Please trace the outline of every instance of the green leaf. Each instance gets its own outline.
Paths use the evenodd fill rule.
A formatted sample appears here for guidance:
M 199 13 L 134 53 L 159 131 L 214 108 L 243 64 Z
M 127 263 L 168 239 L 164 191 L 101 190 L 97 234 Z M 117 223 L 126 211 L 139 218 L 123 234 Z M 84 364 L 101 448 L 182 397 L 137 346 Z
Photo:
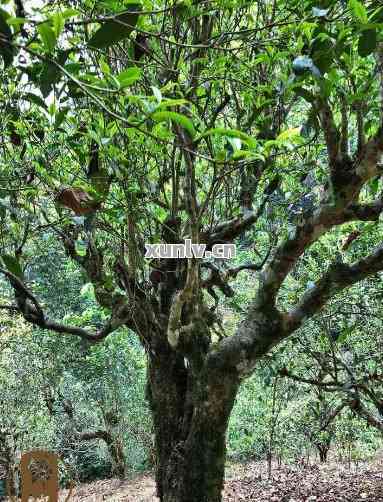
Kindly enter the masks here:
M 8 18 L 10 17 L 8 13 L 2 9 L 0 9 L 0 33 L 4 39 L 4 41 L 0 41 L 0 53 L 4 60 L 4 66 L 7 67 L 11 65 L 13 61 L 14 53 L 14 47 L 10 44 L 12 36 L 12 32 L 7 22 Z M 7 43 L 9 40 L 9 44 Z
M 334 61 L 334 42 L 327 32 L 321 30 L 312 42 L 311 51 L 311 55 L 312 61 L 317 69 L 323 74 L 328 72 Z M 313 66 L 310 70 L 315 75 L 315 70 Z
M 185 99 L 181 98 L 177 99 L 163 99 L 159 107 L 161 109 L 169 107 L 185 105 L 189 103 L 189 101 Z
M 374 28 L 373 30 L 366 30 L 362 32 L 359 38 L 358 45 L 358 52 L 361 57 L 366 57 L 375 51 L 377 44 L 377 32 Z
M 379 177 L 377 177 L 370 180 L 369 185 L 372 194 L 374 197 L 377 193 L 379 188 Z
M 327 52 L 323 52 L 315 54 L 313 57 L 314 63 L 317 69 L 322 75 L 329 72 L 333 63 L 334 63 L 334 58 L 333 51 L 329 49 Z M 321 75 L 317 75 L 315 76 L 319 76 Z
M 57 130 L 61 125 L 64 120 L 69 109 L 70 108 L 66 107 L 56 113 L 55 120 L 54 128 Z
M 47 109 L 47 106 L 44 100 L 39 96 L 35 94 L 31 93 L 26 93 L 22 95 L 22 99 L 26 100 L 37 105 L 38 106 L 42 108 Z
M 121 87 L 122 89 L 131 85 L 141 77 L 142 70 L 140 68 L 136 67 L 132 67 L 125 70 L 123 71 L 117 75 L 117 79 Z
M 49 62 L 44 64 L 40 76 L 40 89 L 44 98 L 48 96 L 52 89 L 54 84 L 59 80 L 60 76 L 60 72 L 58 68 L 52 63 Z
M 59 68 L 53 63 L 48 62 L 43 65 L 39 80 L 40 82 L 40 87 L 43 97 L 47 97 L 53 88 L 54 84 L 55 84 L 60 80 L 61 74 L 60 68 Z M 66 51 L 61 51 L 57 58 L 57 62 L 60 66 L 64 65 L 68 57 L 71 50 L 64 50 Z
M 236 150 L 233 154 L 231 158 L 233 159 L 231 160 L 240 160 L 245 158 L 252 157 L 252 153 L 250 151 L 246 150 Z
M 276 137 L 276 141 L 282 141 L 292 140 L 300 136 L 300 129 L 299 127 L 297 128 L 291 128 L 286 130 L 279 134 L 277 138 Z
M 162 99 L 162 94 L 160 90 L 157 87 L 153 86 L 152 85 L 152 89 L 154 96 L 155 96 L 158 103 L 161 103 Z
M 103 58 L 100 62 L 100 68 L 104 76 L 110 76 L 111 74 L 111 70 L 109 66 Z
M 106 168 L 99 168 L 99 171 L 91 176 L 90 181 L 92 190 L 94 190 L 94 196 L 95 200 L 103 201 L 108 195 L 110 187 L 110 177 Z
M 10 17 L 8 13 L 2 9 L 0 9 L 0 33 L 6 37 L 7 39 L 11 39 L 12 35 L 12 32 L 7 22 Z
M 353 332 L 355 328 L 354 326 L 348 326 L 350 327 L 345 327 L 341 332 L 339 336 L 337 337 L 336 341 L 339 345 L 340 344 L 344 343 L 347 339 Z
M 378 22 L 378 23 L 383 21 L 383 6 L 382 6 L 373 11 L 373 12 L 371 16 L 370 21 L 374 22 Z
M 88 46 L 97 49 L 105 49 L 115 44 L 128 37 L 133 30 L 138 20 L 139 14 L 128 12 L 131 11 L 136 12 L 141 10 L 141 4 L 133 4 L 129 6 L 129 11 L 118 15 L 114 18 L 105 22 L 94 34 L 88 43 Z
M 53 14 L 51 18 L 52 20 L 53 30 L 56 38 L 58 38 L 63 29 L 65 24 L 65 20 L 63 16 L 59 11 L 58 13 Z
M 21 279 L 23 279 L 23 272 L 19 262 L 15 257 L 11 255 L 6 254 L 1 256 L 3 262 L 7 270 L 16 276 Z
M 364 5 L 358 0 L 349 0 L 348 4 L 356 20 L 364 24 L 368 22 L 368 18 L 367 11 Z
M 44 23 L 38 25 L 38 31 L 39 33 L 44 46 L 47 52 L 51 53 L 54 49 L 56 44 L 56 35 L 55 33 L 50 26 L 48 22 L 44 22 Z
M 195 137 L 196 131 L 192 122 L 188 117 L 179 113 L 170 111 L 160 111 L 152 114 L 151 117 L 154 121 L 159 122 L 170 120 L 177 123 L 183 127 L 190 135 L 193 139 Z
M 251 148 L 255 148 L 257 144 L 256 140 L 245 133 L 241 131 L 234 129 L 218 128 L 214 128 L 204 132 L 198 139 L 211 135 L 225 136 L 231 138 L 238 138 L 240 139 Z
M 64 19 L 67 19 L 71 17 L 76 17 L 79 13 L 79 11 L 73 8 L 67 8 L 69 9 L 65 9 L 61 14 Z
M 26 18 L 20 17 L 9 17 L 6 21 L 9 26 L 18 26 L 24 24 L 28 21 Z

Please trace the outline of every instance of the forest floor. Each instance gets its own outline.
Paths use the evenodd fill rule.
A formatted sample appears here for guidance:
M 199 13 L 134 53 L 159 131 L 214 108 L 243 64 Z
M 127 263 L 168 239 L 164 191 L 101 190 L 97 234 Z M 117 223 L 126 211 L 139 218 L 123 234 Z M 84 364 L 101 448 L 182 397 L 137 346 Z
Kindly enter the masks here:
M 284 465 L 279 468 L 274 466 L 271 480 L 267 479 L 266 464 L 261 462 L 253 462 L 245 464 L 232 464 L 228 466 L 226 474 L 226 482 L 224 494 L 224 502 L 246 502 L 250 501 L 265 502 L 383 502 L 383 480 L 382 459 L 371 462 L 348 466 L 333 462 L 323 465 L 314 464 L 304 467 Z M 75 488 L 70 500 L 81 502 L 115 501 L 122 502 L 156 502 L 154 480 L 150 474 L 144 474 L 129 480 L 122 481 L 115 479 L 103 480 L 80 486 Z M 61 491 L 60 496 L 60 502 L 65 501 L 66 491 Z

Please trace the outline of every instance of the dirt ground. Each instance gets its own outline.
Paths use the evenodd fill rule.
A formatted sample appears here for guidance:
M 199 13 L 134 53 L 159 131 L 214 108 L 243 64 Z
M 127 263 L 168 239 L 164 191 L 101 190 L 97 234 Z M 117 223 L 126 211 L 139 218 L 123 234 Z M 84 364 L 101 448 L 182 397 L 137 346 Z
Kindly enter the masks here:
M 284 465 L 279 470 L 276 466 L 273 470 L 272 480 L 267 480 L 266 463 L 254 462 L 245 465 L 239 464 L 228 465 L 224 495 L 224 502 L 240 502 L 244 501 L 273 502 L 383 502 L 383 481 L 382 460 L 372 462 L 350 467 L 332 463 L 323 466 L 316 464 L 304 467 L 290 466 Z M 134 502 L 156 502 L 154 481 L 150 474 L 144 474 L 129 480 L 122 481 L 115 479 L 103 480 L 75 487 L 70 500 L 81 502 L 115 501 Z M 60 496 L 60 502 L 64 501 L 68 491 L 61 491 Z

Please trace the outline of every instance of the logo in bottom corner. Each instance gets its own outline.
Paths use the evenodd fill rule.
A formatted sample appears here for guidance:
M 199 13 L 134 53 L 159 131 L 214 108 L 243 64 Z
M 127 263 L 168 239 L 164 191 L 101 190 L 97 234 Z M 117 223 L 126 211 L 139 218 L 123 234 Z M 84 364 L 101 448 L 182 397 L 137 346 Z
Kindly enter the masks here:
M 31 496 L 36 499 L 42 497 L 48 497 L 48 502 L 58 502 L 59 492 L 59 484 L 58 463 L 60 459 L 57 454 L 43 450 L 33 450 L 22 455 L 20 461 L 18 468 L 21 492 L 21 502 L 27 502 Z M 15 480 L 9 475 L 7 486 L 8 496 L 11 501 L 18 501 L 19 497 L 15 495 Z M 72 482 L 65 502 L 69 501 L 73 488 L 73 484 Z

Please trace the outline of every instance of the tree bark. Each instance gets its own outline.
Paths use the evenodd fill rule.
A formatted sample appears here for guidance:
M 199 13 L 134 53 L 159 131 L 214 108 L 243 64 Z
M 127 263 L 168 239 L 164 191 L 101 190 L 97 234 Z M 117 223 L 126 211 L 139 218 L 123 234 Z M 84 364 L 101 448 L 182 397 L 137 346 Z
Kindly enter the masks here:
M 215 374 L 203 367 L 195 373 L 186 360 L 170 350 L 150 357 L 148 376 L 148 397 L 153 416 L 156 448 L 156 475 L 157 495 L 161 502 L 221 502 L 224 482 L 224 472 L 226 456 L 226 434 L 229 416 L 233 406 L 239 383 L 236 374 Z
M 108 443 L 108 449 L 113 460 L 114 464 L 113 468 L 116 475 L 121 479 L 125 479 L 126 469 L 126 461 L 122 442 L 120 438 L 116 438 L 110 443 Z
M 322 463 L 326 463 L 327 461 L 328 452 L 330 447 L 329 445 L 327 446 L 328 445 L 317 444 L 316 446 L 318 450 L 320 462 Z

